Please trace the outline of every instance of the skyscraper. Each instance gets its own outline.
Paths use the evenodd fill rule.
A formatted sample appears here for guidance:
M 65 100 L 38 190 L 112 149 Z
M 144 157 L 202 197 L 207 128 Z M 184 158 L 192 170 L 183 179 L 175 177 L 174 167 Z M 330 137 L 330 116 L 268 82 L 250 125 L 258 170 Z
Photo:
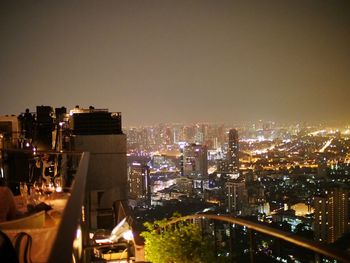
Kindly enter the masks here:
M 349 191 L 345 189 L 339 188 L 332 188 L 323 196 L 318 196 L 314 198 L 315 215 L 314 224 L 315 239 L 319 241 L 328 243 L 332 243 L 341 237 L 345 233 L 349 230 L 349 224 L 348 203 Z
M 128 176 L 129 188 L 129 192 L 132 198 L 134 198 L 138 201 L 144 202 L 145 204 L 150 205 L 151 200 L 150 179 L 150 171 L 148 166 L 137 162 L 133 162 L 132 164 L 128 165 Z
M 237 175 L 239 175 L 239 146 L 238 133 L 236 129 L 230 129 L 228 136 L 228 149 L 226 159 L 227 157 L 228 165 L 228 172 Z
M 248 200 L 245 182 L 236 180 L 230 180 L 232 181 L 227 181 L 225 185 L 227 198 L 226 199 L 226 207 L 227 211 L 231 214 L 237 215 L 241 215 L 244 207 L 247 203 Z
M 239 168 L 239 146 L 238 131 L 235 129 L 230 129 L 228 135 L 228 146 L 226 156 L 226 160 L 222 160 L 218 162 L 218 171 L 224 175 L 223 178 L 225 182 L 226 206 L 227 212 L 236 215 L 242 215 L 244 209 L 248 202 L 246 185 L 244 179 L 240 177 Z
M 208 179 L 208 172 L 207 147 L 203 145 L 191 144 L 184 147 L 183 152 L 183 175 L 193 180 L 195 189 L 203 189 L 205 183 Z

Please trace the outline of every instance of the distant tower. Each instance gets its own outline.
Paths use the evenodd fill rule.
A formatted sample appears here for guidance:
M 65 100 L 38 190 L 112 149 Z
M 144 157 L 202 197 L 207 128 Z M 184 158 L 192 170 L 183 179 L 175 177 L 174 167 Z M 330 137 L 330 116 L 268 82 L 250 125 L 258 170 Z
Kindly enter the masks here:
M 40 150 L 51 150 L 52 148 L 52 132 L 54 127 L 53 118 L 52 119 L 53 114 L 53 110 L 51 106 L 37 106 L 37 110 L 36 115 L 37 113 L 36 124 L 36 129 L 34 139 L 34 144 L 37 145 L 37 149 Z
M 318 157 L 317 162 L 317 173 L 319 177 L 326 177 L 328 173 L 327 172 L 327 159 L 325 155 L 324 154 L 320 154 Z
M 90 158 L 86 186 L 89 206 L 87 211 L 90 216 L 89 220 L 91 228 L 112 228 L 121 218 L 120 211 L 124 211 L 128 193 L 127 176 L 126 137 L 122 131 L 121 118 L 121 113 L 112 113 L 105 109 L 95 109 L 91 107 L 88 109 L 80 109 L 76 108 L 71 114 L 72 118 L 70 122 L 73 133 L 74 149 L 80 151 L 85 151 L 90 152 Z
M 183 152 L 183 175 L 193 180 L 194 184 L 194 189 L 199 189 L 203 190 L 205 182 L 208 180 L 208 172 L 207 147 L 203 145 L 191 144 L 184 147 Z
M 129 192 L 132 198 L 134 198 L 138 201 L 144 202 L 145 204 L 150 205 L 151 201 L 150 178 L 150 170 L 148 166 L 137 162 L 134 162 L 128 166 L 128 176 L 129 188 Z
M 195 142 L 196 126 L 192 125 L 190 126 L 185 126 L 184 129 L 184 139 L 186 142 L 193 143 Z
M 247 193 L 245 185 L 245 182 L 237 181 L 229 181 L 225 183 L 227 199 L 226 197 L 227 202 L 226 207 L 227 212 L 234 215 L 242 215 L 242 211 L 247 203 L 248 202 L 247 197 Z
M 328 243 L 332 243 L 341 237 L 345 233 L 349 230 L 349 224 L 348 203 L 349 191 L 345 189 L 339 188 L 332 188 L 326 195 L 322 196 L 318 196 L 314 198 L 315 215 L 314 224 L 315 240 Z
M 239 146 L 238 133 L 236 129 L 230 129 L 228 139 L 228 145 L 227 158 L 226 156 L 228 163 L 228 172 L 234 174 L 239 175 Z
M 244 215 L 244 209 L 246 208 L 248 201 L 248 197 L 245 182 L 240 176 L 239 167 L 239 146 L 238 131 L 235 129 L 230 129 L 228 136 L 228 147 L 226 156 L 226 160 L 222 160 L 222 161 L 218 163 L 218 171 L 223 171 L 226 176 L 224 179 L 225 180 L 226 206 L 227 212 L 228 212 L 234 215 Z

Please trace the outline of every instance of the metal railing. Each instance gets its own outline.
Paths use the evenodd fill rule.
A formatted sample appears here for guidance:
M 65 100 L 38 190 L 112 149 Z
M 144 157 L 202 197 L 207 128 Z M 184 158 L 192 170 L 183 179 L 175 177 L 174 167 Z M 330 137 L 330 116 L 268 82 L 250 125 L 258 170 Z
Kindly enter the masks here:
M 321 243 L 298 236 L 294 234 L 270 227 L 262 224 L 239 218 L 233 217 L 226 215 L 197 214 L 193 215 L 185 216 L 170 220 L 167 224 L 171 225 L 175 224 L 180 221 L 193 220 L 203 220 L 205 219 L 219 221 L 240 226 L 245 227 L 249 229 L 249 238 L 250 262 L 255 262 L 253 254 L 254 250 L 252 242 L 254 241 L 252 235 L 253 231 L 264 234 L 270 237 L 277 238 L 278 240 L 282 240 L 297 246 L 311 251 L 315 254 L 315 259 L 319 258 L 319 255 L 324 256 L 331 259 L 346 263 L 350 263 L 350 255 L 332 248 Z M 314 261 L 319 262 L 319 259 Z
M 73 246 L 73 241 L 75 240 L 78 227 L 80 225 L 83 214 L 82 213 L 82 208 L 84 204 L 85 196 L 85 187 L 89 161 L 89 153 L 84 152 L 82 156 L 79 165 L 78 170 L 75 176 L 74 182 L 72 188 L 71 195 L 65 208 L 64 214 L 59 227 L 57 236 L 52 248 L 48 262 L 51 263 L 72 262 Z

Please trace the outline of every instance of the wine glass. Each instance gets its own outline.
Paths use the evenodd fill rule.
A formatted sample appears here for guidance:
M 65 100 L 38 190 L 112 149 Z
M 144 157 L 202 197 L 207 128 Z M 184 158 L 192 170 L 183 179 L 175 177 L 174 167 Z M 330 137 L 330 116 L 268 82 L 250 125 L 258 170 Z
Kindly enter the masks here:
M 56 191 L 58 193 L 62 192 L 62 182 L 61 177 L 58 177 L 54 179 L 55 192 Z
M 46 199 L 49 205 L 51 205 L 51 195 L 54 191 L 54 187 L 52 183 L 51 182 L 47 184 L 44 184 L 43 187 L 43 192 L 46 196 Z
M 25 182 L 20 182 L 20 193 L 22 197 L 25 197 L 27 194 L 27 187 Z
M 27 204 L 28 190 L 27 186 L 25 182 L 20 182 L 20 194 L 22 198 L 23 204 L 24 205 L 26 205 Z
M 34 191 L 39 197 L 42 193 L 42 187 L 43 187 L 41 182 L 35 181 L 33 185 Z
M 36 181 L 35 181 L 33 185 L 34 194 L 34 198 L 38 203 L 40 198 L 40 197 L 42 193 L 42 184 Z

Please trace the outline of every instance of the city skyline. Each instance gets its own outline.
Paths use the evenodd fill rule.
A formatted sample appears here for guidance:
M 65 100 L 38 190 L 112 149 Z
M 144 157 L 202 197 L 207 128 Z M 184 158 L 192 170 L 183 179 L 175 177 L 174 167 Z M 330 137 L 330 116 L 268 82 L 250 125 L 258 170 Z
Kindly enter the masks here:
M 307 127 L 300 125 L 278 126 L 272 123 L 259 122 L 259 125 L 234 129 L 215 124 L 171 125 L 161 125 L 149 127 L 122 129 L 122 116 L 103 109 L 76 109 L 69 113 L 63 108 L 37 107 L 35 116 L 28 112 L 19 116 L 1 116 L 0 149 L 1 178 L 6 179 L 13 194 L 28 201 L 28 213 L 30 206 L 36 207 L 36 200 L 42 201 L 63 217 L 54 225 L 59 229 L 65 229 L 64 225 L 69 224 L 73 237 L 79 222 L 83 227 L 78 227 L 89 237 L 88 241 L 96 250 L 92 253 L 87 253 L 87 261 L 98 262 L 102 259 L 121 258 L 121 253 L 134 262 L 149 260 L 156 263 L 148 254 L 149 244 L 148 240 L 138 242 L 139 233 L 146 237 L 141 225 L 162 226 L 158 221 L 178 220 L 174 213 L 181 214 L 183 219 L 198 218 L 202 220 L 217 219 L 224 223 L 215 225 L 209 221 L 200 221 L 203 236 L 210 236 L 212 247 L 204 246 L 213 256 L 203 255 L 201 262 L 230 261 L 249 262 L 248 258 L 265 258 L 267 262 L 316 261 L 319 253 L 323 259 L 332 258 L 348 263 L 349 234 L 350 128 L 335 129 L 320 125 Z M 61 254 L 68 250 L 66 262 L 70 259 L 72 242 L 67 242 L 67 231 L 57 231 L 66 234 L 53 237 L 47 251 L 52 255 Z M 57 212 L 57 203 L 50 204 L 63 198 L 62 194 L 67 194 L 67 205 Z M 193 254 L 186 241 L 178 245 L 176 251 Z M 129 247 L 118 247 L 128 239 L 121 235 L 122 231 L 128 232 L 133 240 Z M 174 241 L 174 234 L 160 243 L 158 231 L 155 238 L 160 245 L 170 240 Z M 259 232 L 252 243 L 250 236 L 251 230 Z M 154 254 L 163 257 L 164 252 L 157 248 Z M 16 220 L 5 220 L 3 224 L 18 223 Z M 282 250 L 279 240 L 287 241 Z M 76 219 L 72 218 L 71 211 L 77 211 Z M 37 242 L 33 242 L 33 248 L 41 246 Z M 86 262 L 86 257 L 80 257 L 82 262 Z M 197 240 L 203 240 L 200 233 Z M 46 229 L 39 226 L 35 230 Z M 199 249 L 204 247 L 197 242 Z M 184 230 L 180 224 L 178 230 Z
M 144 125 L 162 122 L 217 122 L 230 123 L 242 121 L 270 120 L 277 121 L 347 121 L 350 111 L 347 105 L 350 98 L 350 78 L 348 71 L 350 64 L 350 4 L 346 1 L 325 2 L 317 1 L 300 2 L 290 1 L 252 1 L 248 3 L 244 1 L 109 1 L 74 2 L 69 1 L 51 2 L 40 1 L 30 2 L 9 1 L 0 3 L 1 21 L 0 32 L 3 40 L 0 44 L 0 82 L 2 94 L 0 101 L 0 114 L 18 114 L 28 107 L 34 112 L 37 105 L 46 105 L 74 107 L 74 105 L 103 107 L 122 112 L 125 125 Z

